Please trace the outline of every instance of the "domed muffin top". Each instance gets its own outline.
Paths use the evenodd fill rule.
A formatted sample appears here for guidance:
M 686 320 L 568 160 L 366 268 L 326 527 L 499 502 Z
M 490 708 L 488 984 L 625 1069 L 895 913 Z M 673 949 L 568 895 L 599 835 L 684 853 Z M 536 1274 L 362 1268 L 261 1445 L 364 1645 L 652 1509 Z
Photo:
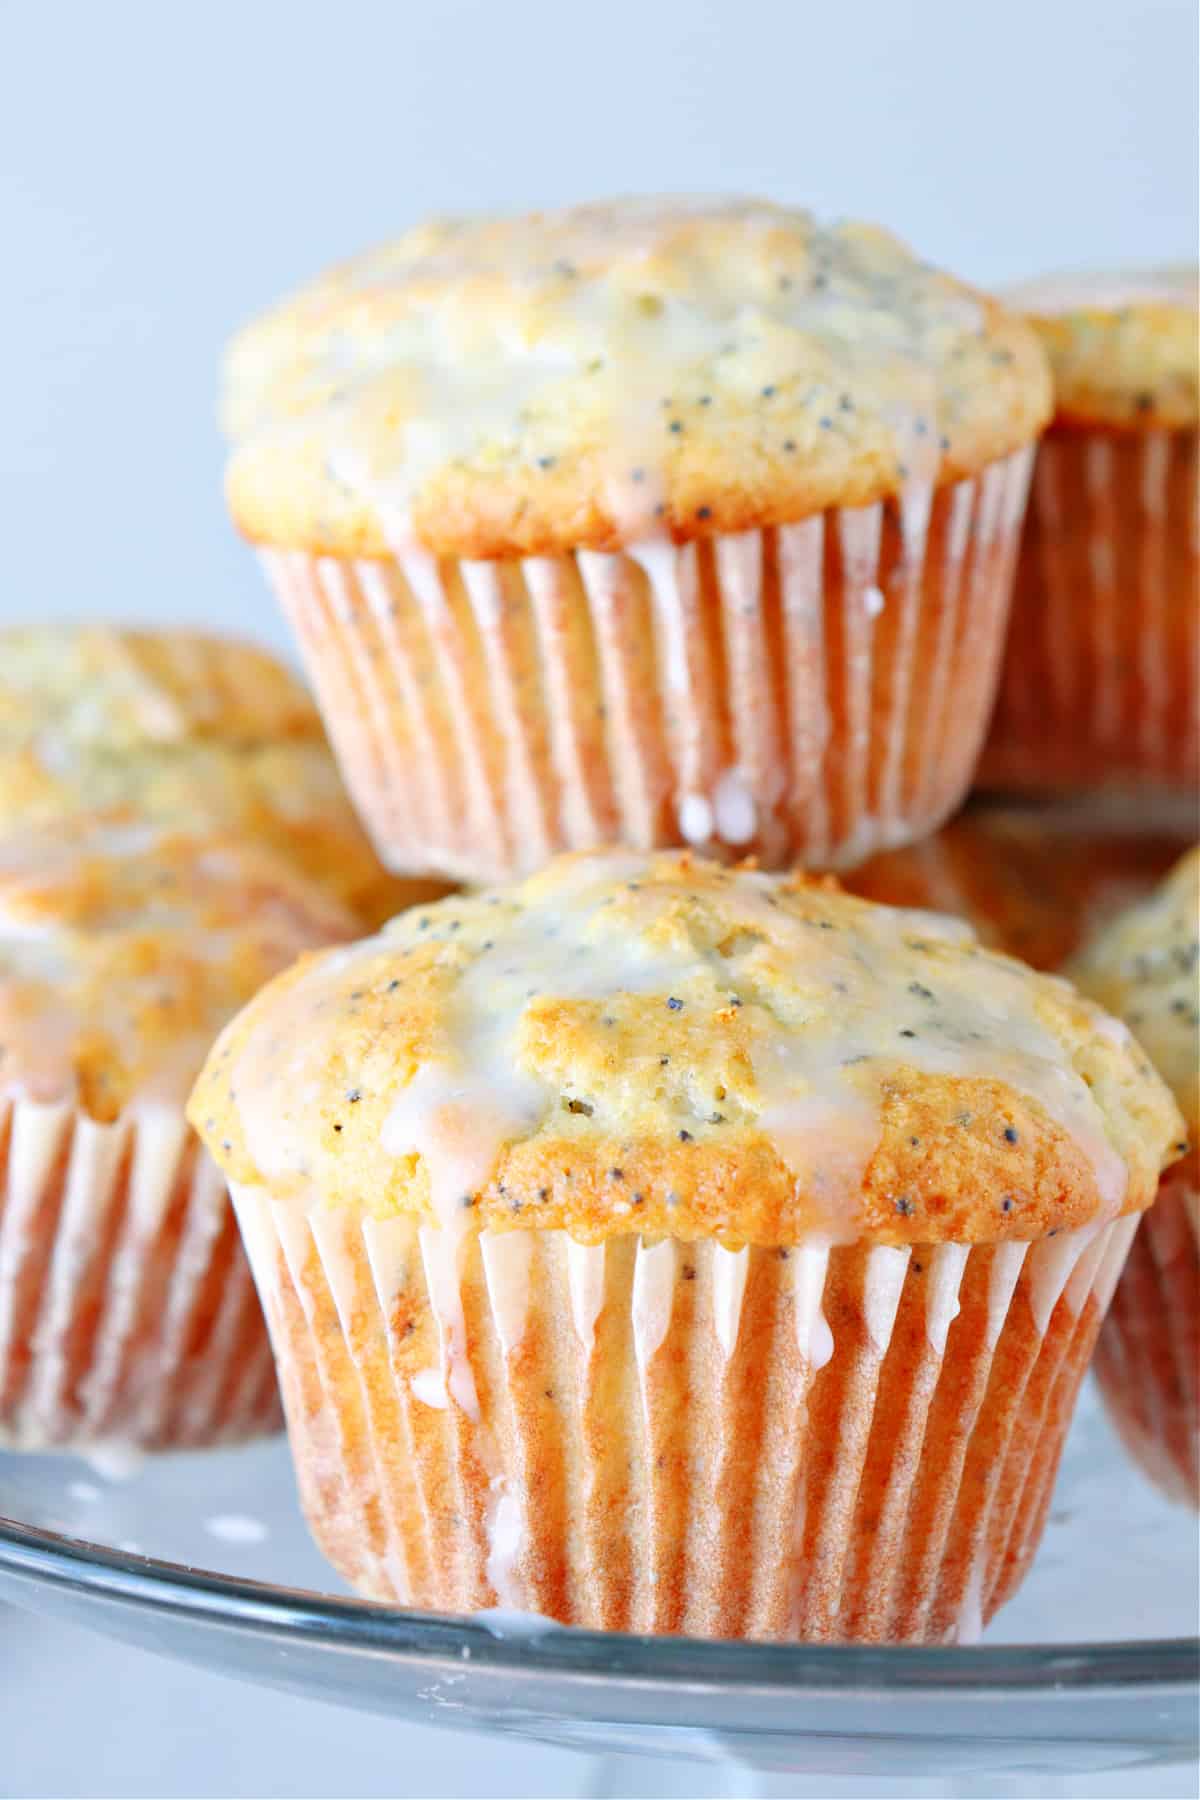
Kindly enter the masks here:
M 833 505 L 859 505 L 901 492 L 906 483 L 945 483 L 1030 441 L 1049 415 L 1046 362 L 1029 327 L 998 304 L 917 259 L 891 235 L 867 224 L 819 224 L 809 213 L 763 201 L 643 199 L 520 218 L 435 220 L 335 270 L 240 333 L 227 356 L 224 416 L 234 447 L 227 484 L 234 516 L 248 537 L 282 547 L 368 555 L 415 542 L 440 554 L 481 558 L 620 547 L 667 531 L 679 539 L 791 522 Z
M 1200 1134 L 1200 847 L 1185 855 L 1155 893 L 1117 918 L 1088 943 L 1070 965 L 1070 974 L 1083 990 L 1123 1020 L 1139 1040 L 1175 1095 L 1194 1141 Z
M 41 729 L 75 745 L 114 752 L 209 738 L 242 747 L 294 738 L 323 739 L 319 716 L 305 688 L 279 659 L 249 642 L 188 630 L 154 630 L 101 625 L 41 624 L 15 627 L 0 633 L 0 745 L 7 747 Z
M 377 1216 L 406 1211 L 489 1226 L 564 1226 L 583 1239 L 632 1232 L 784 1245 L 811 1235 L 889 1243 L 1026 1238 L 1148 1204 L 1179 1122 L 1170 1098 L 1127 1032 L 1062 982 L 981 949 L 956 921 L 864 903 L 820 882 L 723 869 L 676 854 L 561 857 L 527 882 L 417 909 L 364 943 L 303 961 L 258 996 L 221 1037 L 192 1098 L 190 1117 L 232 1179 L 283 1198 L 346 1205 Z
M 115 821 L 153 823 L 177 830 L 229 829 L 277 849 L 354 909 L 361 924 L 373 927 L 405 905 L 446 892 L 445 884 L 403 882 L 383 871 L 346 798 L 313 701 L 292 672 L 265 650 L 245 642 L 196 632 L 46 625 L 0 631 L 0 834 L 80 815 L 107 815 Z
M 180 1104 L 221 1026 L 269 979 L 302 951 L 352 936 L 357 922 L 325 892 L 276 855 L 219 835 L 188 836 L 94 820 L 77 820 L 0 839 L 0 1093 L 40 1102 L 70 1101 L 94 1119 L 109 1123 L 128 1105 L 158 1100 Z
M 1064 274 L 1043 277 L 1006 290 L 1004 300 L 1028 315 L 1049 355 L 1054 379 L 1057 424 L 1109 425 L 1124 428 L 1195 427 L 1200 417 L 1200 288 L 1195 267 L 1178 266 L 1137 270 Z

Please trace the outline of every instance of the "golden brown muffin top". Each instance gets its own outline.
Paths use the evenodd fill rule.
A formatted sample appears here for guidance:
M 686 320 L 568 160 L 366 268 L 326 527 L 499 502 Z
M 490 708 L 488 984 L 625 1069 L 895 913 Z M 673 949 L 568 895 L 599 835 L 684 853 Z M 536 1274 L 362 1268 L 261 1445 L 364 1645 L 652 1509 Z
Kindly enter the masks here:
M 527 881 L 418 909 L 360 945 L 307 959 L 260 995 L 220 1038 L 193 1096 L 189 1115 L 231 1178 L 301 1202 L 341 1204 L 378 1217 L 410 1211 L 453 1225 L 564 1227 L 583 1239 L 634 1232 L 785 1245 L 810 1235 L 884 1242 L 1025 1238 L 1149 1204 L 1178 1115 L 1130 1034 L 1063 983 L 977 947 L 966 927 L 937 915 L 875 907 L 823 883 L 720 868 L 682 855 L 563 856 Z
M 982 942 L 1043 970 L 1055 970 L 1100 925 L 1149 892 L 1184 851 L 1191 835 L 1181 820 L 1116 817 L 1110 805 L 1064 803 L 1038 807 L 973 805 L 932 836 L 910 846 L 880 853 L 841 878 L 852 893 L 886 904 L 934 909 L 965 918 Z
M 34 728 L 48 728 L 78 744 L 115 751 L 204 739 L 245 746 L 291 738 L 322 739 L 320 720 L 305 688 L 276 657 L 248 642 L 187 630 L 154 630 L 101 625 L 48 624 L 17 627 L 0 632 L 0 742 L 23 741 Z
M 214 828 L 236 831 L 283 852 L 355 910 L 361 924 L 374 927 L 405 906 L 446 893 L 444 883 L 402 881 L 383 871 L 346 798 L 314 704 L 297 678 L 277 659 L 253 644 L 197 632 L 49 625 L 0 631 L 0 836 L 21 824 L 46 825 L 73 815 L 108 815 L 115 821 L 152 823 L 186 831 Z
M 353 936 L 358 922 L 321 887 L 304 879 L 284 858 L 221 835 L 190 836 L 95 820 L 78 820 L 0 840 L 0 1089 L 42 1103 L 69 1099 L 96 1120 L 109 1122 L 128 1106 L 155 1101 L 180 1105 L 219 1028 L 269 979 L 303 951 Z
M 1117 272 L 1076 273 L 1044 277 L 1007 290 L 1003 299 L 1029 316 L 1049 356 L 1054 377 L 1056 425 L 1103 425 L 1126 429 L 1195 427 L 1200 417 L 1200 290 L 1196 268 L 1180 266 Z
M 1200 847 L 1187 853 L 1153 895 L 1124 913 L 1089 942 L 1070 965 L 1070 975 L 1084 991 L 1123 1020 L 1134 1033 L 1174 1093 L 1194 1142 L 1200 1135 Z
M 786 523 L 837 504 L 859 505 L 898 493 L 908 483 L 945 483 L 1031 441 L 1051 410 L 1046 364 L 1031 330 L 999 304 L 919 260 L 880 228 L 845 221 L 823 226 L 808 213 L 762 200 L 624 200 L 519 218 L 434 220 L 342 266 L 242 331 L 228 353 L 223 417 L 234 444 L 227 493 L 244 534 L 275 546 L 374 556 L 415 542 L 439 554 L 480 558 L 621 547 L 668 531 L 677 539 Z

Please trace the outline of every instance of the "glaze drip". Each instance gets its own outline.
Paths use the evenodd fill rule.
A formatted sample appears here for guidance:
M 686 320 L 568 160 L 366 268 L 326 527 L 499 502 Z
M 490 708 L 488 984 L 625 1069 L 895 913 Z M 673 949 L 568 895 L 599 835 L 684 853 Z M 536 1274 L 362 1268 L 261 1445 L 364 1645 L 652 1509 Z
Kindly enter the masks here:
M 456 960 L 436 1034 L 420 1066 L 390 1096 L 379 1141 L 389 1158 L 414 1158 L 425 1173 L 431 1216 L 457 1245 L 474 1229 L 473 1209 L 506 1147 L 558 1129 L 573 1109 L 604 1120 L 606 1093 L 550 1071 L 553 1037 L 578 1015 L 615 1031 L 617 1014 L 655 1017 L 654 1055 L 637 1064 L 677 1108 L 680 1140 L 719 1139 L 722 1124 L 758 1132 L 773 1145 L 812 1204 L 829 1242 L 852 1242 L 859 1233 L 862 1180 L 880 1139 L 883 1097 L 889 1083 L 911 1074 L 989 1080 L 1034 1103 L 1072 1138 L 1091 1164 L 1103 1212 L 1115 1216 L 1125 1196 L 1128 1171 L 1109 1139 L 1100 1107 L 1054 1028 L 1055 983 L 975 945 L 967 927 L 936 915 L 853 902 L 815 886 L 790 891 L 776 879 L 749 871 L 720 875 L 731 925 L 722 938 L 698 915 L 686 863 L 621 855 L 564 859 L 536 878 L 536 901 L 522 902 L 523 889 L 499 889 L 471 903 L 448 902 L 423 917 L 442 937 L 423 940 Z M 275 1177 L 304 1170 L 304 1099 L 332 1054 L 340 1019 L 331 999 L 360 961 L 380 967 L 423 933 L 409 915 L 382 937 L 316 962 L 288 991 L 283 1013 L 249 1034 L 231 1078 L 249 1149 Z M 725 1102 L 701 1094 L 689 1034 L 708 1018 L 727 1020 L 742 1089 Z M 632 1212 L 616 1171 L 613 1205 Z M 460 903 L 482 908 L 468 932 Z M 586 1322 L 593 1302 L 581 1290 L 580 1317 Z

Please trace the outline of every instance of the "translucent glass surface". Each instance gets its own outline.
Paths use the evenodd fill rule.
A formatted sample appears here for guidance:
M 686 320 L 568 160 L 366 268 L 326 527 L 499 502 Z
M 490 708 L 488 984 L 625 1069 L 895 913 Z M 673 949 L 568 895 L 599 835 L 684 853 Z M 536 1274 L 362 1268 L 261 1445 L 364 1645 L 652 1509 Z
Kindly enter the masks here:
M 1116 1768 L 1148 1760 L 1179 1761 L 1194 1755 L 1197 1735 L 1197 1527 L 1191 1514 L 1167 1505 L 1125 1460 L 1089 1391 L 1074 1427 L 1040 1559 L 1025 1586 L 977 1648 L 868 1650 L 659 1640 L 565 1630 L 509 1617 L 462 1619 L 376 1608 L 348 1596 L 311 1546 L 299 1515 L 285 1446 L 280 1440 L 241 1451 L 156 1458 L 118 1479 L 68 1458 L 0 1457 L 0 1597 L 227 1673 L 389 1715 L 596 1747 L 738 1758 L 748 1763 L 829 1773 Z

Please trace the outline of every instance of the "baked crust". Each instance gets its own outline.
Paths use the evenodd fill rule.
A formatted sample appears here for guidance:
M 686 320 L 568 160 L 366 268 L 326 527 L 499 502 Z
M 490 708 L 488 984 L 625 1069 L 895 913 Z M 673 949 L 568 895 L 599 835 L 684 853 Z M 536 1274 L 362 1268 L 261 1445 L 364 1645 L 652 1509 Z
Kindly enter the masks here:
M 916 482 L 941 486 L 1033 440 L 1051 411 L 1047 367 L 1033 332 L 1000 304 L 919 261 L 886 231 L 855 222 L 822 226 L 806 212 L 758 201 L 624 201 L 514 219 L 433 221 L 333 271 L 238 334 L 225 362 L 224 420 L 233 444 L 226 489 L 236 523 L 255 542 L 340 556 L 379 557 L 413 541 L 440 555 L 480 559 L 619 548 L 654 535 L 684 539 L 787 524 L 833 506 L 870 504 Z
M 1153 894 L 1128 910 L 1087 942 L 1068 968 L 1080 988 L 1126 1023 L 1169 1085 L 1186 1120 L 1193 1143 L 1200 1137 L 1200 851 L 1197 847 L 1184 856 Z
M 283 1200 L 344 1206 L 377 1218 L 407 1212 L 470 1230 L 564 1226 L 584 1240 L 631 1233 L 785 1246 L 811 1236 L 885 1243 L 1027 1239 L 1149 1204 L 1180 1123 L 1167 1093 L 1126 1031 L 1060 981 L 978 947 L 966 929 L 935 915 L 879 907 L 800 876 L 778 878 L 667 856 L 564 856 L 524 883 L 418 909 L 356 948 L 304 960 L 256 998 L 216 1045 L 191 1101 L 190 1117 L 231 1180 Z
M 1025 311 L 1045 347 L 1054 374 L 1056 428 L 1105 426 L 1123 430 L 1195 428 L 1200 418 L 1200 313 L 1196 270 L 1182 267 L 1050 277 L 1010 290 L 1004 298 Z
M 24 832 L 0 842 L 0 1090 L 39 1102 L 74 1101 L 83 1113 L 105 1124 L 139 1101 L 180 1104 L 219 1028 L 272 976 L 303 950 L 352 937 L 358 922 L 320 886 L 305 880 L 286 859 L 222 834 L 188 835 L 94 819 L 59 822 L 53 830 Z
M 448 892 L 443 882 L 402 880 L 384 871 L 347 799 L 314 703 L 293 672 L 262 648 L 240 640 L 188 631 L 153 631 L 104 626 L 37 626 L 0 632 L 0 835 L 82 816 L 106 817 L 114 824 L 152 824 L 176 831 L 229 830 L 281 853 L 351 907 L 362 926 L 373 927 L 407 906 Z

